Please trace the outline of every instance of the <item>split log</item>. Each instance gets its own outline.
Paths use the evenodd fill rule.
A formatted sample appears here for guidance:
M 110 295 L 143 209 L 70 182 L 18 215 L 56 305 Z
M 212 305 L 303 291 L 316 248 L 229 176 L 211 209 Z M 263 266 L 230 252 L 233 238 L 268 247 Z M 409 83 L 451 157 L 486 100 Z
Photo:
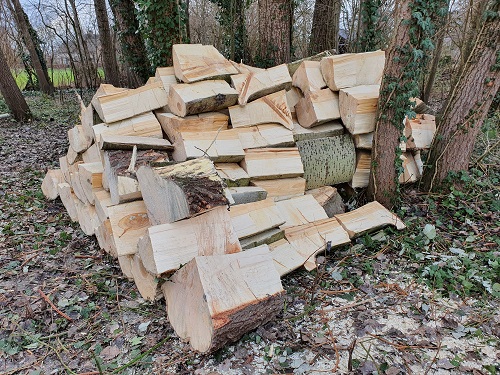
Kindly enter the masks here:
M 109 219 L 105 219 L 95 230 L 95 235 L 99 245 L 99 247 L 111 256 L 115 258 L 118 258 L 116 247 L 114 242 L 111 224 Z
M 185 220 L 153 226 L 149 228 L 139 242 L 138 248 L 140 257 L 145 268 L 153 275 L 169 275 L 197 256 L 203 256 L 236 253 L 242 250 L 226 207 L 217 207 L 203 214 Z
M 267 192 L 267 197 L 271 198 L 275 201 L 279 201 L 303 195 L 306 188 L 306 180 L 301 177 L 296 177 L 292 178 L 286 178 L 266 180 L 250 180 L 251 185 L 259 187 L 263 189 Z
M 270 179 L 294 177 L 300 177 L 305 173 L 301 161 L 301 157 L 297 148 L 266 148 L 264 149 L 255 149 L 247 150 L 245 154 L 245 158 L 241 163 L 242 168 L 245 170 L 251 179 Z
M 232 75 L 231 78 L 232 85 L 238 92 L 238 105 L 244 105 L 254 100 L 281 90 L 289 90 L 292 85 L 292 79 L 288 71 L 286 64 L 282 64 L 259 72 L 248 72 L 248 73 Z
M 240 187 L 235 187 L 229 188 L 229 193 L 230 193 L 235 205 L 244 204 L 267 199 L 267 191 L 261 188 L 254 186 L 242 186 Z
M 102 120 L 106 123 L 111 123 L 129 118 L 147 112 L 166 106 L 168 101 L 168 96 L 161 81 L 159 81 L 137 88 L 118 92 L 110 94 L 103 93 L 98 90 L 92 100 L 92 104 Z
M 343 124 L 351 134 L 360 134 L 373 132 L 375 127 L 380 85 L 369 85 L 367 86 L 361 86 L 339 90 L 339 98 L 340 112 Z
M 294 120 L 296 119 L 296 112 L 295 107 L 298 102 L 302 97 L 303 99 L 303 95 L 300 91 L 300 90 L 295 87 L 292 87 L 292 88 L 286 91 L 286 101 L 291 113 Z
M 288 67 L 290 75 L 293 76 L 301 64 L 305 61 L 321 61 L 323 58 L 331 56 L 336 54 L 337 52 L 333 49 L 329 50 L 326 50 L 322 52 L 315 55 L 311 56 L 298 60 L 292 62 L 288 64 Z
M 78 153 L 82 153 L 90 147 L 92 143 L 92 139 L 88 139 L 85 135 L 83 131 L 83 127 L 81 125 L 77 125 L 72 128 L 68 130 L 68 138 L 70 146 L 74 151 Z
M 181 163 L 160 167 L 141 166 L 137 171 L 137 176 L 151 222 L 155 225 L 174 222 L 203 212 L 218 206 L 225 206 L 229 203 L 224 191 L 224 185 L 222 180 L 218 175 L 212 162 L 206 158 L 200 158 Z
M 167 94 L 169 93 L 170 86 L 177 84 L 177 80 L 175 74 L 174 68 L 172 67 L 157 67 L 155 73 L 155 78 L 160 79 Z
M 85 234 L 89 236 L 94 235 L 96 229 L 100 224 L 94 206 L 90 204 L 83 204 L 78 208 L 78 221 L 82 230 Z
M 357 188 L 364 188 L 368 186 L 369 182 L 370 171 L 371 165 L 371 152 L 367 151 L 356 151 L 356 169 L 350 184 L 352 188 L 356 189 Z
M 282 277 L 301 267 L 305 261 L 304 257 L 296 251 L 288 241 L 284 238 L 275 242 L 268 244 L 270 252 L 276 269 L 280 275 Z
M 356 149 L 371 150 L 372 150 L 373 139 L 374 137 L 374 132 L 369 132 L 371 133 L 358 134 L 354 135 L 353 138 L 354 144 Z
M 429 149 L 431 145 L 434 135 L 436 131 L 436 127 L 435 116 L 430 115 L 426 114 L 418 114 L 415 119 L 406 118 L 405 127 L 405 134 L 407 138 L 407 149 L 414 150 Z
M 58 184 L 63 183 L 65 180 L 63 174 L 60 169 L 49 169 L 46 174 L 42 182 L 41 187 L 42 192 L 48 200 L 55 200 L 59 195 L 58 188 Z
M 310 128 L 305 128 L 301 126 L 298 122 L 294 122 L 293 133 L 294 140 L 295 142 L 335 136 L 344 134 L 344 128 L 339 121 L 332 121 Z
M 290 227 L 310 223 L 324 219 L 329 219 L 325 211 L 312 195 L 304 195 L 302 196 L 293 198 L 277 202 L 275 203 L 280 215 L 286 222 L 280 226 L 280 229 L 284 229 Z
M 149 273 L 144 266 L 140 257 L 137 253 L 131 258 L 131 272 L 136 286 L 142 298 L 149 301 L 154 301 L 163 298 L 163 295 L 161 290 L 162 280 Z
M 413 155 L 418 172 L 419 176 L 422 176 L 423 172 L 424 165 L 422 160 L 420 151 L 417 151 L 413 153 Z
M 421 177 L 418 166 L 412 154 L 408 152 L 401 154 L 401 158 L 403 161 L 403 173 L 399 177 L 399 182 L 404 184 L 407 183 L 412 183 L 417 181 Z
M 58 192 L 61 200 L 72 222 L 78 221 L 78 216 L 77 201 L 79 201 L 75 194 L 72 191 L 70 184 L 66 183 L 59 183 L 58 186 Z
M 71 183 L 69 165 L 68 160 L 66 156 L 63 156 L 59 158 L 59 166 L 65 182 L 70 183 Z
M 306 191 L 305 193 L 313 196 L 320 205 L 325 211 L 328 217 L 331 218 L 335 215 L 340 214 L 345 212 L 345 206 L 343 202 L 342 198 L 335 187 L 329 186 L 322 187 Z
M 255 235 L 241 240 L 240 241 L 243 250 L 246 250 L 263 245 L 267 245 L 275 242 L 280 240 L 284 238 L 284 231 L 278 228 L 274 228 Z
M 285 90 L 281 90 L 281 91 L 262 97 L 244 106 L 237 105 L 228 108 L 233 128 L 244 127 L 263 124 L 275 123 L 280 124 L 291 130 L 293 127 L 293 122 L 291 113 L 287 103 Z
M 117 259 L 121 270 L 124 275 L 125 276 L 126 276 L 128 280 L 132 281 L 133 280 L 132 267 L 132 263 L 133 255 L 124 255 L 122 256 L 118 256 Z
M 184 117 L 188 115 L 192 115 L 207 112 L 215 111 L 230 107 L 237 102 L 238 92 L 234 89 L 230 87 L 228 83 L 222 80 L 204 81 L 191 84 L 176 84 L 171 86 L 168 97 L 168 106 L 171 112 L 178 116 Z
M 321 72 L 326 83 L 331 90 L 337 91 L 344 88 L 348 88 L 363 85 L 377 85 L 381 83 L 385 62 L 385 51 L 377 50 L 379 51 L 361 53 L 336 55 L 321 59 Z
M 86 108 L 83 104 L 83 102 L 80 103 L 81 107 L 80 120 L 81 120 L 82 130 L 85 137 L 87 139 L 91 142 L 94 140 L 94 134 L 93 130 L 94 120 L 94 113 L 93 109 L 92 104 L 89 104 Z
M 350 136 L 346 134 L 341 136 L 302 141 L 297 142 L 298 149 L 302 160 L 307 189 L 312 189 L 324 186 L 337 184 L 350 181 L 355 171 L 356 157 L 354 145 Z
M 87 200 L 90 204 L 94 205 L 94 194 L 95 189 L 102 188 L 102 181 L 103 167 L 101 163 L 83 163 L 78 165 L 79 171 L 80 184 Z
M 341 118 L 341 113 L 339 107 L 339 94 L 328 89 L 310 92 L 303 97 L 296 105 L 296 112 L 298 121 L 301 126 L 307 128 L 311 128 L 327 122 Z
M 117 256 L 131 255 L 136 253 L 139 240 L 147 231 L 151 224 L 149 220 L 144 202 L 140 200 L 111 206 L 107 209 L 112 230 L 113 238 L 116 248 Z
M 67 163 L 70 165 L 72 165 L 82 160 L 81 154 L 80 154 L 73 150 L 73 149 L 70 145 L 68 148 L 67 156 L 66 154 Z
M 320 67 L 320 61 L 303 61 L 300 65 L 294 74 L 292 84 L 300 89 L 304 95 L 314 91 L 318 91 L 327 87 L 327 85 L 323 78 Z
M 216 163 L 215 166 L 217 173 L 229 188 L 234 187 L 248 186 L 249 184 L 250 178 L 246 172 L 236 163 Z
M 231 60 L 229 60 L 231 63 L 237 70 L 239 74 L 244 74 L 252 72 L 254 73 L 258 73 L 264 71 L 265 69 L 252 66 L 244 64 L 245 63 L 238 63 Z
M 177 79 L 183 82 L 188 83 L 209 79 L 225 79 L 230 75 L 239 73 L 238 71 L 216 48 L 211 45 L 191 44 L 174 44 L 172 48 L 173 65 Z
M 249 127 L 238 128 L 234 129 L 238 134 L 243 149 L 261 148 L 270 147 L 289 147 L 294 146 L 294 142 L 293 133 L 288 129 L 276 124 L 262 124 Z
M 232 206 L 230 212 L 231 221 L 239 239 L 243 239 L 266 231 L 270 229 L 276 228 L 285 223 L 285 220 L 280 215 L 278 210 L 273 200 L 271 199 L 264 200 L 250 203 Z
M 90 203 L 86 195 L 80 180 L 79 172 L 75 171 L 74 171 L 72 172 L 71 173 L 71 186 L 73 191 L 80 201 L 81 201 L 85 204 L 90 204 Z
M 98 124 L 93 126 L 94 137 L 97 143 L 102 135 L 115 135 L 119 136 L 121 135 L 142 137 L 159 138 L 161 139 L 163 136 L 161 127 L 153 112 L 149 111 L 149 112 L 109 124 L 104 123 Z
M 99 163 L 103 164 L 101 152 L 97 144 L 95 143 L 84 152 L 81 154 L 84 163 Z
M 101 190 L 94 191 L 94 203 L 99 220 L 101 223 L 110 218 L 109 216 L 107 208 L 113 205 L 110 193 L 103 189 Z
M 196 350 L 203 353 L 216 350 L 228 343 L 235 341 L 247 332 L 272 320 L 281 311 L 284 299 L 284 292 L 278 273 L 275 268 L 267 246 L 263 246 L 235 254 L 196 257 L 180 270 L 176 272 L 170 281 L 165 282 L 162 288 L 165 296 L 169 320 L 176 333 L 184 340 L 189 340 L 192 347 Z
M 335 215 L 335 217 L 346 231 L 347 231 L 351 239 L 359 236 L 365 233 L 379 229 L 388 225 L 393 225 L 399 230 L 405 229 L 406 227 L 403 221 L 397 216 L 388 210 L 377 201 L 373 201 L 353 211 L 343 214 Z
M 100 137 L 99 146 L 101 150 L 133 150 L 134 146 L 139 150 L 151 150 L 168 151 L 174 148 L 168 140 L 155 138 L 134 136 L 128 136 L 107 134 Z

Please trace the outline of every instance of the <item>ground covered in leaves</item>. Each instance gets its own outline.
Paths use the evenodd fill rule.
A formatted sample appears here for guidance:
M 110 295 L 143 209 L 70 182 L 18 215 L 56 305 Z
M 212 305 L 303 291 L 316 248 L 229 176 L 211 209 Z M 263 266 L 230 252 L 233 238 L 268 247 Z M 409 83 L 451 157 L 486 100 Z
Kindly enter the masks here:
M 276 320 L 246 335 L 238 342 L 210 355 L 197 355 L 175 335 L 166 318 L 164 302 L 148 303 L 141 299 L 133 283 L 123 277 L 116 262 L 98 248 L 95 238 L 84 236 L 77 224 L 71 223 L 60 201 L 47 202 L 41 193 L 40 184 L 47 168 L 57 167 L 58 160 L 67 150 L 66 132 L 76 123 L 78 108 L 73 93 L 66 92 L 54 99 L 28 94 L 29 103 L 35 115 L 33 123 L 20 124 L 8 119 L 0 121 L 0 374 L 257 374 L 274 373 L 319 374 L 336 372 L 359 374 L 500 374 L 500 241 L 499 152 L 492 149 L 468 174 L 456 175 L 462 185 L 443 194 L 423 195 L 414 186 L 407 189 L 400 214 L 409 227 L 405 232 L 381 231 L 359 239 L 353 244 L 320 257 L 317 272 L 298 271 L 282 280 L 288 296 L 282 311 Z M 498 113 L 485 126 L 478 142 L 476 158 L 498 139 Z

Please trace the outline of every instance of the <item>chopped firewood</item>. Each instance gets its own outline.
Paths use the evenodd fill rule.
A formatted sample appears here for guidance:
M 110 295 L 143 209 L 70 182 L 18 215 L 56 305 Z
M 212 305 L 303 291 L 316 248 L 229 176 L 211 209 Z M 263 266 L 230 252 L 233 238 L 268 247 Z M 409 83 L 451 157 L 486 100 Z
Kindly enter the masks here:
M 252 72 L 254 73 L 258 73 L 264 71 L 265 69 L 252 66 L 244 64 L 245 63 L 237 63 L 231 60 L 229 60 L 231 63 L 237 70 L 239 74 L 244 74 Z
M 243 250 L 246 250 L 263 245 L 269 244 L 275 242 L 284 238 L 284 231 L 279 228 L 274 228 L 264 232 L 239 240 Z
M 98 90 L 92 100 L 94 108 L 104 122 L 108 124 L 125 119 L 166 106 L 168 97 L 161 81 L 157 82 L 151 83 L 138 88 L 118 92 L 110 94 L 103 93 Z
M 265 180 L 251 180 L 250 183 L 255 186 L 259 187 L 263 189 L 267 192 L 267 197 L 271 198 L 275 201 L 279 201 L 303 195 L 306 188 L 306 180 L 301 177 L 295 177 L 293 178 L 285 178 Z
M 163 138 L 161 126 L 152 111 L 148 111 L 148 112 L 110 124 L 102 123 L 93 126 L 94 137 L 97 143 L 99 140 L 101 135 L 115 135 L 119 136 L 121 135 L 142 137 L 159 138 Z
M 171 86 L 177 83 L 175 72 L 173 67 L 157 67 L 155 73 L 155 78 L 160 79 L 167 94 L 169 93 L 170 86 Z
M 92 104 L 89 104 L 86 108 L 81 101 L 81 112 L 80 117 L 82 128 L 83 133 L 86 139 L 90 140 L 90 141 L 94 140 L 94 134 L 93 130 L 94 120 L 94 113 L 93 109 Z
M 171 86 L 168 97 L 168 105 L 171 112 L 178 116 L 184 117 L 188 115 L 193 115 L 205 112 L 211 112 L 230 107 L 237 102 L 238 93 L 235 89 L 231 88 L 227 82 L 222 80 L 216 80 L 214 81 L 204 81 L 191 84 L 176 84 Z
M 324 58 L 336 54 L 336 51 L 333 49 L 329 50 L 326 50 L 322 52 L 312 56 L 306 57 L 302 59 L 294 61 L 288 64 L 288 68 L 291 76 L 293 76 L 294 75 L 296 71 L 304 61 L 320 61 Z
M 356 150 L 357 149 L 371 150 L 373 142 L 374 132 L 370 132 L 370 133 L 359 134 L 353 135 L 353 139 L 355 146 Z
M 294 140 L 292 131 L 289 130 L 280 125 L 274 124 L 262 124 L 249 127 L 245 127 L 232 129 L 238 133 L 243 149 L 261 148 L 270 147 L 287 147 L 294 146 Z
M 105 219 L 107 220 L 102 221 L 100 225 L 96 228 L 95 233 L 96 238 L 101 249 L 116 259 L 118 257 L 116 247 L 114 242 L 111 224 L 110 219 Z
M 401 159 L 403 160 L 403 173 L 399 177 L 399 182 L 404 184 L 405 183 L 412 183 L 417 181 L 420 177 L 419 169 L 417 164 L 413 156 L 410 152 L 406 152 L 401 155 Z
M 382 79 L 385 62 L 385 51 L 378 50 L 373 52 L 343 54 L 326 57 L 321 60 L 321 72 L 326 83 L 331 90 L 337 91 L 344 88 L 348 88 L 363 85 L 373 85 L 380 84 Z
M 97 214 L 93 205 L 89 204 L 83 204 L 78 208 L 78 221 L 83 232 L 87 235 L 94 235 L 96 228 L 100 225 Z
M 71 182 L 70 175 L 69 164 L 66 156 L 63 156 L 59 158 L 59 166 L 65 182 L 69 183 Z
M 281 277 L 299 268 L 304 264 L 305 260 L 303 256 L 295 250 L 295 248 L 284 238 L 277 241 L 268 244 L 275 267 Z
M 417 167 L 419 177 L 420 176 L 422 176 L 423 172 L 424 166 L 423 162 L 421 158 L 421 154 L 420 151 L 417 151 L 413 153 L 414 160 Z
M 77 153 L 70 145 L 68 148 L 67 156 L 66 154 L 67 162 L 70 166 L 71 165 L 77 162 L 82 160 L 81 154 Z
M 318 91 L 327 87 L 327 85 L 323 78 L 320 67 L 320 61 L 303 61 L 300 65 L 296 71 L 293 76 L 293 86 L 297 87 L 306 95 L 313 91 Z
M 238 92 L 238 105 L 244 105 L 254 100 L 281 90 L 289 90 L 292 85 L 292 79 L 288 71 L 286 64 L 282 64 L 259 72 L 250 72 L 231 76 L 232 85 Z
M 84 152 L 81 154 L 84 163 L 103 163 L 102 158 L 101 152 L 97 144 L 95 143 Z
M 100 136 L 99 146 L 101 150 L 132 150 L 135 146 L 139 150 L 162 150 L 166 151 L 174 149 L 172 145 L 168 140 L 155 138 L 134 136 L 104 134 Z
M 83 163 L 78 165 L 79 171 L 80 184 L 88 202 L 93 205 L 94 203 L 94 189 L 98 188 L 102 188 L 102 181 L 103 167 L 101 163 Z
M 177 79 L 183 82 L 188 83 L 209 79 L 224 79 L 233 74 L 237 74 L 238 70 L 226 59 L 223 56 L 216 48 L 211 45 L 191 44 L 173 44 L 172 51 L 173 65 Z
M 284 298 L 284 292 L 279 275 L 275 268 L 267 246 L 263 246 L 234 254 L 196 257 L 172 276 L 171 280 L 164 283 L 162 289 L 165 296 L 169 320 L 176 333 L 184 340 L 189 340 L 192 347 L 198 351 L 204 353 L 216 350 L 228 343 L 236 340 L 249 331 L 272 320 L 282 309 Z
M 58 188 L 58 184 L 63 183 L 65 180 L 63 174 L 60 169 L 49 169 L 46 174 L 42 182 L 41 189 L 45 197 L 49 200 L 55 200 L 59 195 Z
M 229 188 L 229 192 L 234 202 L 233 204 L 236 205 L 254 202 L 267 199 L 267 191 L 259 187 L 253 186 L 242 186 L 240 187 L 233 187 Z
M 306 191 L 306 194 L 311 194 L 325 211 L 328 217 L 331 218 L 335 215 L 340 214 L 345 212 L 345 206 L 343 202 L 342 198 L 335 187 L 329 186 L 325 186 Z
M 254 125 L 274 123 L 280 124 L 291 130 L 293 127 L 293 122 L 291 113 L 287 103 L 285 90 L 281 90 L 281 91 L 262 97 L 244 106 L 235 105 L 229 108 L 230 117 L 233 128 L 253 126 Z
M 342 122 L 351 134 L 360 134 L 373 132 L 375 128 L 380 85 L 369 85 L 367 86 L 359 86 L 340 90 L 339 95 L 340 115 L 341 113 Z
M 110 193 L 103 189 L 101 190 L 94 191 L 94 203 L 98 217 L 100 222 L 104 222 L 105 220 L 109 219 L 109 216 L 107 208 L 113 205 Z
M 286 100 L 291 113 L 293 119 L 296 119 L 296 112 L 295 107 L 298 102 L 302 97 L 303 99 L 303 95 L 300 91 L 300 90 L 295 87 L 292 87 L 292 88 L 286 91 Z
M 70 172 L 71 178 L 71 186 L 73 190 L 73 191 L 80 201 L 81 201 L 85 204 L 90 204 L 90 203 L 84 190 L 80 180 L 79 172 L 75 171 Z
M 197 256 L 203 256 L 236 253 L 242 250 L 226 207 L 218 207 L 199 215 L 185 220 L 153 226 L 149 228 L 139 242 L 138 248 L 141 259 L 145 268 L 153 275 L 159 276 L 163 274 L 167 275 L 172 273 Z
M 78 153 L 82 153 L 90 147 L 92 143 L 92 139 L 87 138 L 84 133 L 82 125 L 76 125 L 76 126 L 68 130 L 68 138 L 70 146 L 74 151 Z
M 149 273 L 144 266 L 140 257 L 137 253 L 131 258 L 131 272 L 136 286 L 140 293 L 142 298 L 149 301 L 154 301 L 163 298 L 163 293 L 162 295 L 161 288 L 162 280 Z
M 312 189 L 324 186 L 337 184 L 350 181 L 355 171 L 356 156 L 354 145 L 352 139 L 349 135 L 345 135 L 297 142 L 298 149 L 302 160 L 307 189 Z
M 329 219 L 325 211 L 312 195 L 305 195 L 293 198 L 277 202 L 275 203 L 280 215 L 286 222 L 280 226 L 280 229 L 296 226 L 313 222 L 324 219 Z
M 301 126 L 306 128 L 310 128 L 341 118 L 341 114 L 339 108 L 339 94 L 327 88 L 321 90 L 310 92 L 304 96 L 304 98 L 300 99 L 296 106 L 296 112 L 298 121 Z
M 301 126 L 298 122 L 294 122 L 293 135 L 295 142 L 320 138 L 331 137 L 344 134 L 344 128 L 339 121 L 332 121 L 310 128 L 305 128 Z
M 132 267 L 132 263 L 133 255 L 123 255 L 117 257 L 120 268 L 123 274 L 131 281 L 133 280 Z
M 80 201 L 73 192 L 71 187 L 69 183 L 63 183 L 58 184 L 58 192 L 62 202 L 71 220 L 74 222 L 78 221 L 78 216 L 77 201 Z
M 242 168 L 245 170 L 251 179 L 270 179 L 294 177 L 301 177 L 304 173 L 300 155 L 298 150 L 295 146 L 294 148 L 276 148 L 250 149 L 245 152 L 245 158 L 241 163 Z
M 278 210 L 273 200 L 271 199 L 267 199 L 265 200 L 232 206 L 230 212 L 231 220 L 239 239 L 246 238 L 271 229 L 276 228 L 285 223 L 285 220 L 280 215 Z
M 415 119 L 406 118 L 405 127 L 405 134 L 407 138 L 407 149 L 414 150 L 429 149 L 431 145 L 434 135 L 436 131 L 436 127 L 435 116 L 427 114 L 418 114 Z
M 147 211 L 153 225 L 173 222 L 193 216 L 218 206 L 225 206 L 229 203 L 225 194 L 223 181 L 218 175 L 212 162 L 205 157 L 162 167 L 141 166 L 137 171 L 137 176 L 141 189 L 143 198 L 147 207 Z
M 229 188 L 233 187 L 248 186 L 249 184 L 250 178 L 246 172 L 236 163 L 216 163 L 215 166 L 217 173 L 222 179 Z
M 370 171 L 371 165 L 371 151 L 364 151 L 360 150 L 356 152 L 356 169 L 350 184 L 352 188 L 356 189 L 357 188 L 364 188 L 368 186 L 369 182 Z
M 406 227 L 402 220 L 397 216 L 388 210 L 377 201 L 373 201 L 353 211 L 337 215 L 335 217 L 349 234 L 349 238 L 355 238 L 365 233 L 379 229 L 388 225 L 393 225 L 399 230 L 405 229 Z

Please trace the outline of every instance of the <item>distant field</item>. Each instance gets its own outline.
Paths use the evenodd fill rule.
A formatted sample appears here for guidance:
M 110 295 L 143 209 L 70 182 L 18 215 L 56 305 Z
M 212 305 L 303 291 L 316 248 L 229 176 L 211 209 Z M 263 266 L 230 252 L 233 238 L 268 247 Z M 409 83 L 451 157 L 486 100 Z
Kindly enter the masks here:
M 53 82 L 55 87 L 62 87 L 73 86 L 74 82 L 73 74 L 70 68 L 63 69 L 48 69 L 49 76 Z M 20 89 L 23 90 L 28 82 L 28 76 L 25 70 L 19 72 L 13 71 L 13 75 L 16 80 L 16 82 Z M 102 69 L 99 69 L 99 75 L 104 78 L 104 73 Z

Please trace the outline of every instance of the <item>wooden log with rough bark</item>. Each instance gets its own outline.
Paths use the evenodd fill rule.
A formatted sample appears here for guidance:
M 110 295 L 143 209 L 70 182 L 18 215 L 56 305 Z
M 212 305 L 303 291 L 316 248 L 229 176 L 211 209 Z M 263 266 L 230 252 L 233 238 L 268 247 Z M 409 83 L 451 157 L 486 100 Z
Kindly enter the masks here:
M 301 90 L 304 95 L 314 91 L 318 91 L 327 87 L 327 85 L 323 78 L 320 67 L 320 61 L 303 61 L 300 65 L 296 71 L 293 76 L 293 86 L 297 87 Z
M 213 81 L 204 81 L 191 84 L 177 84 L 170 86 L 168 98 L 168 106 L 171 112 L 178 116 L 184 117 L 188 115 L 192 115 L 224 109 L 236 104 L 238 97 L 238 93 L 235 89 L 231 88 L 227 82 L 222 80 L 217 80 Z
M 218 175 L 212 162 L 206 158 L 200 158 L 162 167 L 141 166 L 136 173 L 151 222 L 155 225 L 170 223 L 193 216 L 218 206 L 226 206 L 229 202 L 225 194 L 224 183 Z
M 355 171 L 356 160 L 354 144 L 349 134 L 345 135 L 297 142 L 297 146 L 301 157 L 304 170 L 304 177 L 306 180 L 306 189 L 312 189 L 323 186 L 332 185 L 350 181 Z
M 241 247 L 235 229 L 226 207 L 217 207 L 202 214 L 185 220 L 153 226 L 149 228 L 139 242 L 138 249 L 143 264 L 147 271 L 156 276 L 171 274 L 196 256 L 220 255 L 241 252 Z
M 157 138 L 163 138 L 161 126 L 152 111 L 148 111 L 148 112 L 110 124 L 102 123 L 93 126 L 94 137 L 97 143 L 99 140 L 101 135 L 118 135 L 135 136 Z
M 415 119 L 405 118 L 405 135 L 407 138 L 407 149 L 412 150 L 416 150 L 429 149 L 430 147 L 436 131 L 436 125 L 435 116 L 427 114 L 418 114 Z
M 82 153 L 90 147 L 92 143 L 92 139 L 87 138 L 85 134 L 81 125 L 77 125 L 72 128 L 68 130 L 68 139 L 70 146 L 74 151 L 78 153 Z
M 289 147 L 294 146 L 294 140 L 292 131 L 289 130 L 280 125 L 274 124 L 262 124 L 249 127 L 244 127 L 233 129 L 238 133 L 241 144 L 244 149 L 272 147 Z
M 340 122 L 335 120 L 327 123 L 321 124 L 312 128 L 305 128 L 301 126 L 298 122 L 294 122 L 294 127 L 292 131 L 295 142 L 320 138 L 331 137 L 344 134 L 344 128 Z
M 288 71 L 286 64 L 282 64 L 277 66 L 257 72 L 250 72 L 242 74 L 232 75 L 231 78 L 232 85 L 238 92 L 238 105 L 244 105 L 254 100 L 281 90 L 289 90 L 292 85 L 292 79 Z
M 42 182 L 41 187 L 42 192 L 48 200 L 55 200 L 59 196 L 58 185 L 65 181 L 63 173 L 60 169 L 49 169 L 46 174 Z
M 326 83 L 331 90 L 337 91 L 344 88 L 348 88 L 363 85 L 376 85 L 381 83 L 385 62 L 385 52 L 380 50 L 379 51 L 360 53 L 355 54 L 351 53 L 326 57 L 321 60 L 321 72 Z
M 131 272 L 136 286 L 142 298 L 148 301 L 155 301 L 164 298 L 160 287 L 164 281 L 149 273 L 144 266 L 140 256 L 136 253 L 131 260 Z
M 238 73 L 238 70 L 232 65 L 230 61 L 224 58 L 216 48 L 211 45 L 191 44 L 174 44 L 172 49 L 173 64 L 176 78 L 185 83 L 190 83 L 203 80 L 212 79 L 227 79 L 230 75 Z
M 234 187 L 248 186 L 249 184 L 250 178 L 246 172 L 236 163 L 216 163 L 215 167 L 218 174 L 229 188 Z
M 170 151 L 174 148 L 168 140 L 164 139 L 145 137 L 134 136 L 118 135 L 104 134 L 106 135 L 101 135 L 99 142 L 99 148 L 102 150 L 133 150 L 135 146 L 139 150 L 149 150 Z
M 380 85 L 368 85 L 366 86 L 359 86 L 340 90 L 339 95 L 339 100 L 340 112 L 343 124 L 352 135 L 374 132 L 375 127 Z
M 358 150 L 356 153 L 356 169 L 350 184 L 352 188 L 356 189 L 357 188 L 364 188 L 368 186 L 370 173 L 371 161 L 371 151 Z
M 301 177 L 304 173 L 300 155 L 298 150 L 295 146 L 294 148 L 276 148 L 250 149 L 245 152 L 245 158 L 241 163 L 242 168 L 245 170 L 251 179 L 273 179 L 280 178 Z
M 94 193 L 95 189 L 102 188 L 102 175 L 104 170 L 102 165 L 99 161 L 98 163 L 83 163 L 78 165 L 79 171 L 80 184 L 88 202 L 94 206 Z
M 339 107 L 339 94 L 327 88 L 321 90 L 310 92 L 303 97 L 297 104 L 295 107 L 298 121 L 301 126 L 306 128 L 310 128 L 341 118 L 341 113 Z
M 241 186 L 237 187 L 232 187 L 228 189 L 234 202 L 233 204 L 236 205 L 254 202 L 266 199 L 267 197 L 267 193 L 264 189 L 254 186 Z
M 204 353 L 216 350 L 228 343 L 235 341 L 247 332 L 272 320 L 282 309 L 284 294 L 279 275 L 275 268 L 267 246 L 263 246 L 234 254 L 196 257 L 176 273 L 162 287 L 166 300 L 169 321 L 180 338 L 189 342 L 195 350 Z
M 278 209 L 280 215 L 286 222 L 279 227 L 282 229 L 309 223 L 328 218 L 328 217 L 325 211 L 318 202 L 312 195 L 304 195 L 276 202 L 276 206 Z
M 329 186 L 325 186 L 319 188 L 308 190 L 305 193 L 313 196 L 320 205 L 325 211 L 328 217 L 331 218 L 335 215 L 340 214 L 345 212 L 345 205 L 340 195 L 335 187 Z
M 281 90 L 281 91 L 262 97 L 244 106 L 235 105 L 229 108 L 230 117 L 233 128 L 253 126 L 256 125 L 273 123 L 280 124 L 291 130 L 293 127 L 293 122 L 292 117 L 286 98 L 286 90 Z
M 275 201 L 279 201 L 295 197 L 304 195 L 306 187 L 306 180 L 301 177 L 295 177 L 291 178 L 284 178 L 264 180 L 250 180 L 251 185 L 259 187 L 263 189 L 267 192 L 267 197 L 271 198 Z

